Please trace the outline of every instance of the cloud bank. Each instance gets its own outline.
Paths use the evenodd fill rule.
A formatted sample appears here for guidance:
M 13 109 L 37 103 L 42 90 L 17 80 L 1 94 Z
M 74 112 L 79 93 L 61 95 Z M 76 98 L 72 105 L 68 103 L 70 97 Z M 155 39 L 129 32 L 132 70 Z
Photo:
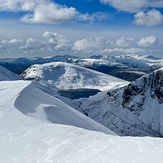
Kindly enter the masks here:
M 101 37 L 92 37 L 71 41 L 63 36 L 63 35 L 53 32 L 45 31 L 39 39 L 37 38 L 33 38 L 31 37 L 24 40 L 22 39 L 17 39 L 15 38 L 7 40 L 1 40 L 0 43 L 0 50 L 2 54 L 8 52 L 16 53 L 33 54 L 42 54 L 46 55 L 48 54 L 57 55 L 61 54 L 80 55 L 95 55 L 99 54 L 101 55 L 106 54 L 110 55 L 111 54 L 143 54 L 147 53 L 148 49 L 150 49 L 154 47 L 158 42 L 158 40 L 156 36 L 148 36 L 138 39 L 127 37 L 121 37 L 114 41 L 107 38 Z

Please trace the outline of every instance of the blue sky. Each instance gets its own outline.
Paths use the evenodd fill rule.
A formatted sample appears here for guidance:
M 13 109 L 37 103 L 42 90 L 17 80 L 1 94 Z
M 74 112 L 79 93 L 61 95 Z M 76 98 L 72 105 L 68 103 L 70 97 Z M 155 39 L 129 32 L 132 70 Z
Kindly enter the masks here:
M 83 0 L 57 0 L 53 1 L 47 0 L 0 0 L 0 58 L 13 57 L 32 57 L 39 56 L 62 55 L 68 54 L 69 55 L 85 56 L 98 55 L 116 55 L 127 54 L 152 55 L 163 58 L 163 35 L 162 37 L 163 29 L 163 0 Z

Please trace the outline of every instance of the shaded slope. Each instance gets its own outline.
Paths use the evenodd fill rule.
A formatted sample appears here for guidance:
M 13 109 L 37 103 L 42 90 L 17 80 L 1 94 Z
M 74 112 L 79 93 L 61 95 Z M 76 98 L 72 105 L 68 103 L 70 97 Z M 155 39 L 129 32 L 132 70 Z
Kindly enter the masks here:
M 14 80 L 19 80 L 22 78 L 20 77 L 16 74 L 12 72 L 1 66 L 0 67 L 0 81 Z
M 86 114 L 93 119 L 107 127 L 117 133 L 121 135 L 125 135 L 142 136 L 146 135 L 159 136 L 163 136 L 163 77 L 163 68 L 161 68 L 148 75 L 146 75 L 122 88 L 111 90 L 113 91 L 103 92 L 98 94 L 93 97 L 90 97 L 87 101 L 86 99 L 82 100 L 76 100 L 76 104 L 80 107 L 77 109 Z

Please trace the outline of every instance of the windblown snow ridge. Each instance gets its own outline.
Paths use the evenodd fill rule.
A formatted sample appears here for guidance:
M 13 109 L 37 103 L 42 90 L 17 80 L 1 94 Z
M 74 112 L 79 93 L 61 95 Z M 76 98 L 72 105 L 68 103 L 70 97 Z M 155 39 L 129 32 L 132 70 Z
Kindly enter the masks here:
M 34 85 L 35 84 L 30 83 L 27 87 L 23 88 L 23 89 L 19 94 L 19 95 L 15 101 L 15 108 L 19 110 L 22 113 L 26 115 L 45 122 L 57 124 L 69 125 L 78 127 L 90 130 L 102 132 L 111 134 L 115 134 L 111 131 L 94 121 L 77 111 L 64 103 L 58 99 L 55 98 L 43 92 Z

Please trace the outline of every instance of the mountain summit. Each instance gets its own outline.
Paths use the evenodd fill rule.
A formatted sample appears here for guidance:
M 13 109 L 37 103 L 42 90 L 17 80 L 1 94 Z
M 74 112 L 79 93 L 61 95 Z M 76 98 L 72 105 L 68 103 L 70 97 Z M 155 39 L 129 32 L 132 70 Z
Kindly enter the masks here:
M 118 87 L 126 84 L 129 83 L 125 81 L 112 76 L 108 75 L 92 70 L 86 68 L 71 64 L 63 62 L 51 62 L 53 63 L 49 63 L 40 65 L 34 65 L 27 69 L 22 75 L 25 79 L 38 81 L 45 84 L 45 83 L 49 85 L 58 89 L 64 90 L 69 89 L 77 89 L 86 88 L 103 90 L 115 87 Z

